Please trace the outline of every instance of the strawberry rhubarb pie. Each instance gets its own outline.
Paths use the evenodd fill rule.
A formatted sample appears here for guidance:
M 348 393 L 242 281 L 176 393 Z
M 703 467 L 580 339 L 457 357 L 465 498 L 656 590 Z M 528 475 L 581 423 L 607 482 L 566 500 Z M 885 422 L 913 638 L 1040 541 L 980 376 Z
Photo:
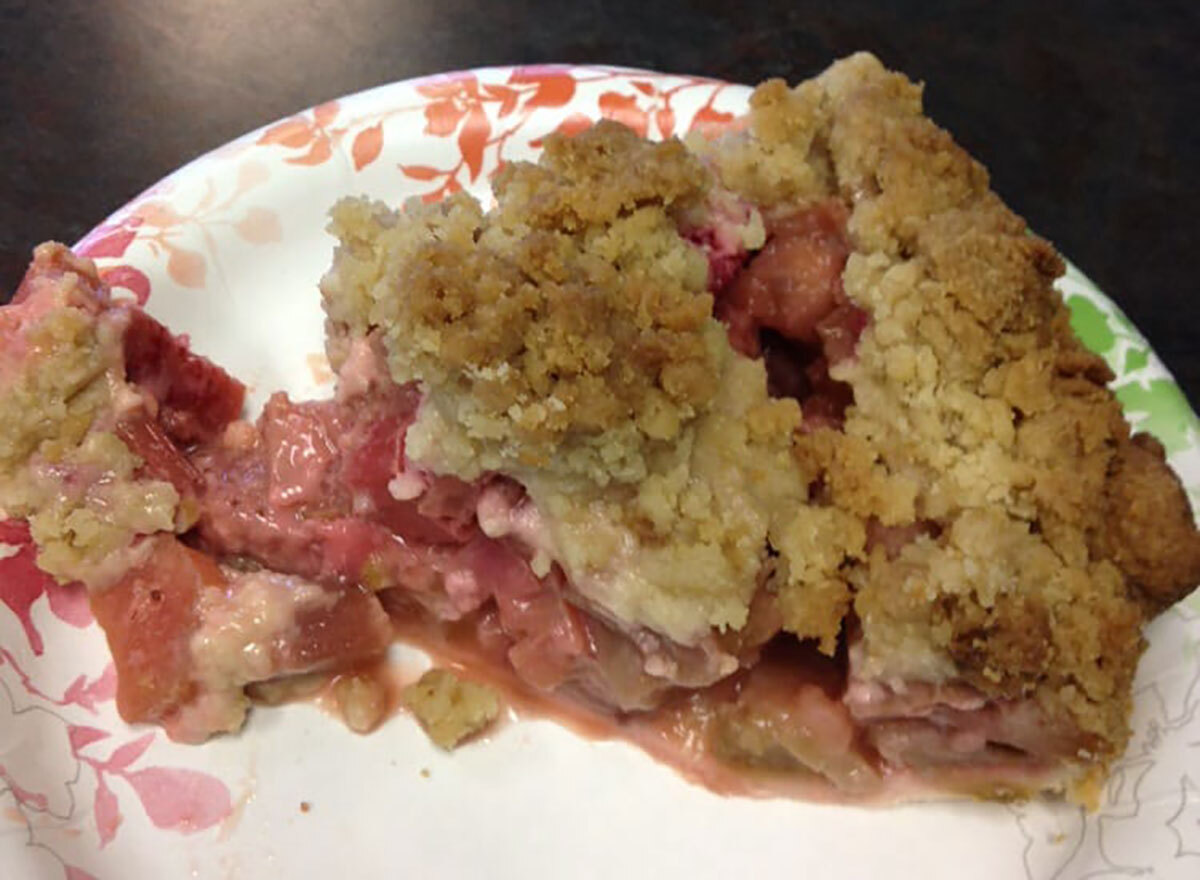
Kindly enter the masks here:
M 241 420 L 245 387 L 131 303 L 111 297 L 92 265 L 57 244 L 42 245 L 0 324 L 0 509 L 30 531 L 41 569 L 63 582 L 83 582 L 116 661 L 120 714 L 191 743 L 241 728 L 249 707 L 316 686 L 332 687 L 351 727 L 370 730 L 388 707 L 386 688 L 367 671 L 399 636 L 450 662 L 405 689 L 402 697 L 439 744 L 449 746 L 485 727 L 501 711 L 499 695 L 601 725 L 719 790 L 874 802 L 946 792 L 994 798 L 1052 793 L 1088 804 L 1126 743 L 1143 626 L 1200 582 L 1200 541 L 1185 494 L 1152 437 L 1132 433 L 1106 383 L 1112 375 L 1074 336 L 1054 283 L 1062 260 L 990 191 L 986 171 L 922 114 L 920 88 L 861 54 L 792 89 L 773 80 L 756 89 L 745 125 L 710 141 L 649 143 L 612 121 L 548 142 L 540 162 L 510 164 L 496 178 L 493 210 L 464 194 L 401 210 L 355 198 L 334 206 L 331 229 L 340 242 L 320 287 L 337 387 L 332 399 L 298 402 L 276 393 L 255 422 Z

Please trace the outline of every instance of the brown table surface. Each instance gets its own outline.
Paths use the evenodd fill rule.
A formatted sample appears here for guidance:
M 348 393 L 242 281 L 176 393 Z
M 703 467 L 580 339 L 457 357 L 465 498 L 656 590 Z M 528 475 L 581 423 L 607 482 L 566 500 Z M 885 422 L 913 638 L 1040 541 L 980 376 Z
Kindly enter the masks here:
M 811 75 L 837 56 L 863 47 L 927 84 L 927 110 L 991 169 L 995 189 L 1124 308 L 1172 369 L 1192 400 L 1200 400 L 1200 316 L 1192 306 L 1200 241 L 1195 217 L 1200 185 L 1200 3 L 1190 0 L 1147 2 L 866 2 L 862 0 L 817 3 L 722 0 L 669 4 L 646 0 L 582 0 L 550 4 L 511 0 L 171 0 L 0 0 L 0 291 L 12 291 L 36 242 L 50 238 L 72 242 L 140 190 L 191 158 L 273 118 L 364 87 L 422 74 L 490 64 L 594 61 L 716 76 L 749 84 L 773 75 L 795 80 Z

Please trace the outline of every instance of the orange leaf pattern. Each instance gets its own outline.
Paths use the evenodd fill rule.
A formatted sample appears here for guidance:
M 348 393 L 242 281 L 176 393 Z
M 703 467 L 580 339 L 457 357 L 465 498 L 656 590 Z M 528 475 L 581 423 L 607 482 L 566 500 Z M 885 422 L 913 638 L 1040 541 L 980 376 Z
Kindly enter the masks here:
M 204 286 L 206 275 L 206 262 L 202 254 L 177 246 L 170 246 L 168 250 L 167 273 L 178 285 L 191 288 L 199 288 Z
M 256 206 L 250 208 L 242 218 L 236 223 L 235 228 L 237 232 L 245 241 L 256 244 L 263 244 L 280 241 L 282 237 L 281 226 L 277 215 L 272 211 L 263 207 Z
M 432 135 L 442 137 L 452 134 L 457 128 L 459 123 L 466 114 L 466 111 L 458 107 L 452 100 L 447 99 L 429 104 L 425 109 L 424 113 L 426 120 L 425 132 Z
M 237 182 L 236 191 L 239 196 L 269 179 L 270 172 L 263 163 L 255 161 L 247 161 L 238 166 L 237 173 Z
M 731 113 L 714 110 L 710 102 L 700 108 L 693 119 L 690 131 L 698 132 L 707 137 L 713 137 L 732 128 L 735 116 Z
M 675 118 L 673 110 L 669 105 L 659 108 L 655 113 L 655 121 L 660 137 L 665 138 L 671 137 L 674 133 L 675 123 Z
M 695 94 L 707 99 L 698 110 L 684 116 L 686 132 L 700 124 L 707 133 L 733 122 L 732 115 L 715 109 L 713 103 L 727 86 L 719 82 L 697 77 L 669 77 L 651 74 L 632 76 L 620 70 L 549 67 L 520 67 L 507 71 L 468 72 L 427 78 L 411 85 L 419 100 L 369 114 L 354 114 L 352 101 L 326 103 L 266 128 L 258 137 L 258 146 L 289 151 L 283 161 L 294 166 L 322 166 L 343 149 L 349 166 L 357 173 L 376 162 L 388 147 L 388 123 L 393 117 L 421 113 L 423 133 L 453 149 L 455 155 L 447 162 L 394 163 L 408 181 L 432 184 L 420 197 L 431 202 L 493 175 L 506 164 L 510 141 L 523 139 L 528 148 L 539 149 L 550 132 L 574 135 L 601 117 L 618 120 L 642 136 L 671 137 L 679 131 L 680 113 L 676 99 Z M 592 101 L 593 111 L 560 115 L 562 107 L 586 107 Z M 400 135 L 395 142 L 411 141 L 411 135 Z M 584 87 L 591 95 L 580 102 Z
M 585 130 L 595 123 L 591 116 L 575 112 L 562 121 L 551 133 L 571 137 Z M 545 138 L 541 137 L 530 141 L 530 146 L 535 149 L 539 149 L 543 146 Z
M 520 97 L 520 92 L 512 88 L 500 85 L 487 84 L 483 86 L 484 93 L 489 97 L 499 101 L 498 117 L 503 118 L 511 114 L 516 107 Z
M 640 136 L 645 137 L 648 131 L 648 113 L 638 105 L 637 97 L 630 95 L 622 95 L 616 92 L 607 92 L 599 98 L 599 109 L 604 118 L 611 119 L 626 125 Z
M 400 165 L 401 169 L 405 175 L 415 180 L 428 181 L 436 179 L 440 176 L 444 175 L 446 172 L 427 166 L 417 165 Z
M 576 86 L 575 81 L 572 77 L 566 74 L 550 74 L 539 77 L 537 90 L 529 102 L 530 106 L 543 107 L 561 107 L 568 103 L 574 95 Z
M 137 214 L 145 224 L 153 227 L 166 228 L 173 226 L 180 222 L 180 217 L 168 202 L 155 200 L 143 203 L 137 210 Z
M 458 146 L 469 171 L 471 181 L 475 180 L 481 172 L 483 163 L 483 153 L 488 141 L 491 131 L 491 126 L 483 109 L 477 107 L 472 109 L 463 126 L 458 139 Z
M 295 148 L 306 145 L 311 139 L 311 125 L 301 117 L 295 117 L 277 124 L 267 129 L 257 142 L 262 145 L 278 144 L 287 147 Z
M 329 137 L 325 135 L 319 135 L 312 143 L 305 155 L 289 157 L 285 161 L 293 164 L 304 165 L 319 165 L 329 159 L 332 154 L 332 145 Z
M 190 200 L 174 190 L 170 180 L 160 183 L 78 244 L 79 253 L 98 259 L 103 277 L 145 303 L 157 283 L 166 282 L 188 290 L 201 290 L 210 279 L 210 262 L 220 245 L 212 233 L 225 229 L 245 245 L 263 246 L 283 240 L 280 217 L 260 205 L 244 205 L 240 200 L 287 168 L 298 174 L 325 167 L 341 167 L 356 173 L 376 165 L 384 156 L 423 201 L 433 202 L 493 176 L 513 158 L 514 151 L 541 149 L 548 134 L 575 135 L 601 118 L 617 119 L 643 136 L 664 137 L 695 130 L 708 136 L 739 124 L 732 114 L 715 106 L 726 85 L 702 78 L 631 74 L 606 68 L 522 67 L 434 77 L 403 86 L 412 97 L 364 112 L 358 99 L 333 100 L 274 123 L 246 140 L 242 149 L 222 148 L 211 158 L 235 166 L 233 191 L 206 180 L 202 194 Z M 426 137 L 423 156 L 410 155 L 414 115 Z M 159 273 L 139 269 L 149 258 L 159 262 Z M 388 137 L 394 119 L 398 128 Z
M 313 109 L 313 119 L 318 127 L 325 128 L 329 126 L 337 116 L 339 111 L 339 102 L 335 100 L 319 105 Z
M 383 144 L 382 122 L 361 130 L 354 138 L 352 149 L 352 154 L 355 171 L 360 170 L 375 161 L 380 154 Z

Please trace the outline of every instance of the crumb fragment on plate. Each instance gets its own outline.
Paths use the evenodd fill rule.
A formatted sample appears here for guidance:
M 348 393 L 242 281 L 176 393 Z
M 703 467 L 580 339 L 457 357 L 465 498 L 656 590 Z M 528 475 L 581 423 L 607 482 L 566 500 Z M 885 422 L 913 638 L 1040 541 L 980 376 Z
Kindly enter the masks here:
M 387 696 L 383 685 L 368 675 L 356 674 L 340 675 L 334 682 L 333 693 L 339 710 L 347 727 L 358 733 L 367 733 L 374 729 L 382 720 L 387 710 Z
M 441 748 L 449 750 L 487 728 L 500 714 L 500 701 L 497 692 L 490 687 L 461 678 L 454 672 L 444 669 L 430 669 L 416 682 L 406 687 L 403 693 L 403 702 L 413 713 L 433 742 Z M 428 776 L 427 768 L 422 774 Z
M 313 382 L 319 385 L 331 383 L 335 377 L 328 360 L 324 352 L 312 352 L 305 356 L 305 361 Z

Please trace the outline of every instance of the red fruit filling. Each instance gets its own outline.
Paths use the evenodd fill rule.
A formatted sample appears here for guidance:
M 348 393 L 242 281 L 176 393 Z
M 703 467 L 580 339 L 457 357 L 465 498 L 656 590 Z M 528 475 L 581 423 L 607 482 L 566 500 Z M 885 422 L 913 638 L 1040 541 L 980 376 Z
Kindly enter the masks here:
M 688 648 L 608 618 L 577 593 L 557 566 L 534 565 L 539 516 L 517 483 L 492 475 L 472 484 L 423 472 L 405 458 L 405 435 L 421 403 L 417 388 L 369 380 L 348 398 L 298 404 L 277 393 L 254 424 L 237 421 L 246 389 L 136 307 L 113 303 L 97 288 L 88 301 L 124 317 L 125 377 L 154 399 L 119 416 L 114 430 L 142 461 L 142 472 L 171 483 L 198 513 L 197 524 L 182 536 L 156 535 L 135 545 L 135 563 L 115 585 L 91 592 L 91 605 L 108 638 L 118 671 L 118 709 L 129 721 L 159 721 L 180 738 L 198 739 L 229 726 L 228 701 L 250 683 L 308 671 L 351 668 L 384 653 L 395 631 L 484 671 L 544 709 L 578 708 L 711 785 L 747 792 L 800 785 L 809 798 L 833 791 L 856 796 L 881 791 L 882 778 L 936 773 L 939 785 L 1021 780 L 1048 767 L 1047 755 L 1070 754 L 1080 745 L 1051 730 L 1029 705 L 987 703 L 967 688 L 896 690 L 858 676 L 853 636 L 833 659 L 781 632 L 771 592 L 760 590 L 744 630 Z M 765 360 L 771 393 L 800 401 L 806 430 L 840 426 L 853 397 L 850 387 L 829 377 L 829 366 L 852 357 L 868 316 L 846 298 L 841 279 L 849 251 L 843 205 L 830 200 L 769 224 L 767 245 L 751 256 L 711 229 L 687 233 L 708 255 L 715 310 L 737 352 Z M 256 662 L 229 667 L 207 662 L 201 643 L 233 638 Z M 885 528 L 873 522 L 867 542 L 893 555 L 928 527 Z M 21 288 L 21 300 L 60 269 L 35 266 Z M 282 616 L 262 633 L 243 632 L 273 609 Z

